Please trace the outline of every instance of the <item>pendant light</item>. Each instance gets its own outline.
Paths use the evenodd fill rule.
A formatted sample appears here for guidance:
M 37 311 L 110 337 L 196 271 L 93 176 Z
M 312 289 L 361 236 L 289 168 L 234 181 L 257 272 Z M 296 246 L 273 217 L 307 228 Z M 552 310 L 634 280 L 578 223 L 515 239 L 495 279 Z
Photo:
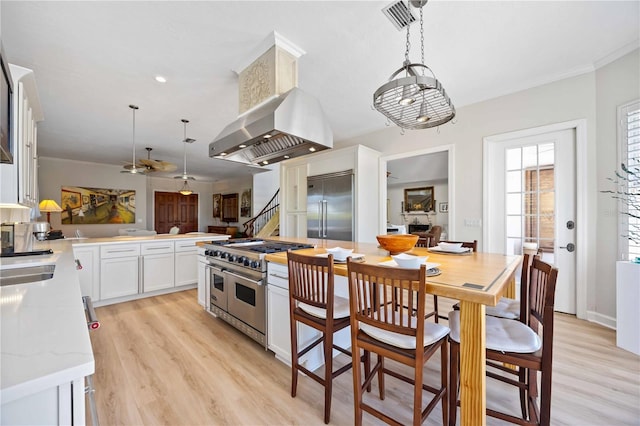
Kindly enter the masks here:
M 388 118 L 392 122 L 404 129 L 422 129 L 434 127 L 447 123 L 455 117 L 455 109 L 452 103 L 441 84 L 436 78 L 432 70 L 424 64 L 424 42 L 423 7 L 428 0 L 412 0 L 408 2 L 415 8 L 420 8 L 421 63 L 412 63 L 409 59 L 410 44 L 409 25 L 407 25 L 407 31 L 405 57 L 402 67 L 394 72 L 386 83 L 376 90 L 373 96 L 373 104 L 375 108 Z M 430 75 L 424 75 L 427 70 Z
M 195 180 L 195 178 L 187 175 L 187 167 L 186 148 L 187 144 L 195 142 L 195 139 L 187 138 L 186 135 L 186 126 L 189 121 L 185 119 L 181 120 L 184 125 L 184 137 L 183 141 L 184 147 L 184 163 L 183 174 L 180 176 L 176 176 L 175 179 L 183 179 L 183 185 L 179 192 L 181 194 L 186 196 L 192 194 L 193 191 L 189 188 L 188 181 L 191 180 Z
M 129 169 L 121 171 L 121 173 L 134 174 L 138 174 L 143 175 L 147 173 L 147 168 L 136 167 L 135 152 L 135 114 L 139 107 L 135 105 L 129 105 L 129 107 L 132 111 L 133 115 L 133 121 L 132 144 L 132 165 Z

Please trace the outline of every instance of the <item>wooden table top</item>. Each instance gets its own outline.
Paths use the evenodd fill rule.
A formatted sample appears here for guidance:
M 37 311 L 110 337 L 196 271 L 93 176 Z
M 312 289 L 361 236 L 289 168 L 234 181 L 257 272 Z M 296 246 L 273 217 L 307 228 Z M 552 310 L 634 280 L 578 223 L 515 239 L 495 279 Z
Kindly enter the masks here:
M 508 256 L 499 254 L 481 253 L 463 254 L 459 255 L 435 253 L 425 248 L 415 248 L 407 253 L 422 256 L 428 256 L 428 263 L 438 263 L 442 274 L 432 277 L 427 277 L 427 291 L 436 295 L 488 305 L 494 306 L 497 302 L 510 282 L 522 260 L 522 256 Z M 316 245 L 316 248 L 300 250 L 296 253 L 312 255 L 326 253 L 326 248 L 336 247 L 351 248 L 357 253 L 365 255 L 364 262 L 371 264 L 377 264 L 391 259 L 387 251 L 382 249 L 376 243 L 363 243 L 314 239 L 281 237 L 281 241 L 303 242 Z M 276 253 L 265 256 L 268 261 L 286 265 L 286 253 Z M 347 269 L 345 264 L 335 263 L 335 271 L 337 275 L 347 276 Z

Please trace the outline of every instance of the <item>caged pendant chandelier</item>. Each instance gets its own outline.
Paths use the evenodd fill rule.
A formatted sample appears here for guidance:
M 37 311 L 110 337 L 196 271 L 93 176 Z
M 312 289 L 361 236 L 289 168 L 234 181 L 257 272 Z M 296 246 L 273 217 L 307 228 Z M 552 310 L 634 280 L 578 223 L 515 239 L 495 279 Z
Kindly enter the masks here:
M 373 107 L 402 129 L 422 129 L 434 127 L 447 123 L 455 117 L 455 108 L 441 84 L 436 78 L 432 70 L 424 64 L 424 46 L 423 7 L 428 0 L 410 0 L 409 3 L 415 8 L 420 8 L 421 63 L 412 63 L 409 59 L 410 44 L 409 31 L 409 24 L 406 25 L 407 31 L 405 57 L 402 67 L 393 73 L 387 82 L 378 88 L 373 95 Z M 424 74 L 428 71 L 429 75 Z
M 193 191 L 189 188 L 188 181 L 191 180 L 195 180 L 195 178 L 187 175 L 187 167 L 186 148 L 187 144 L 191 144 L 191 143 L 195 142 L 195 139 L 187 138 L 186 135 L 186 126 L 189 121 L 185 119 L 181 120 L 184 125 L 184 137 L 183 141 L 184 145 L 184 163 L 183 174 L 180 176 L 175 176 L 174 179 L 183 179 L 183 185 L 179 192 L 181 194 L 186 196 L 191 195 Z
M 121 173 L 146 175 L 144 174 L 148 173 L 146 168 L 138 167 L 136 166 L 135 151 L 135 114 L 139 107 L 135 105 L 129 105 L 129 108 L 133 111 L 132 142 L 132 163 L 131 167 L 126 170 L 121 171 Z

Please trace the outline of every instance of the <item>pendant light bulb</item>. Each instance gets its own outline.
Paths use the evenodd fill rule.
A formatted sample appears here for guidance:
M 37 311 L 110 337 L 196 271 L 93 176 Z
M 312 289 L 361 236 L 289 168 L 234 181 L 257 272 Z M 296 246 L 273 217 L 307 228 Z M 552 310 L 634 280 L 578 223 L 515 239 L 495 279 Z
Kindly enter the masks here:
M 193 194 L 192 193 L 192 191 L 188 185 L 188 181 L 186 180 L 185 179 L 182 187 L 179 192 L 180 194 L 185 196 Z

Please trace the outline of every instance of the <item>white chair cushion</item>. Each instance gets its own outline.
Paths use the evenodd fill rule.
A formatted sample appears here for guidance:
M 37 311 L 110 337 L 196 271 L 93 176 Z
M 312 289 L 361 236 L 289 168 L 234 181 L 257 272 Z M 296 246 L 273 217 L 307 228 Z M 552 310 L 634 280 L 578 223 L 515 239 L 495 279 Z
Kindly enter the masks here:
M 349 300 L 345 298 L 338 296 L 334 296 L 334 313 L 333 318 L 338 319 L 348 317 L 350 314 Z M 308 313 L 319 318 L 326 319 L 326 310 L 321 308 L 302 303 L 298 303 L 299 308 Z
M 485 311 L 486 315 L 502 318 L 511 319 L 518 319 L 520 315 L 520 302 L 514 299 L 503 297 L 498 301 L 497 306 L 486 306 Z
M 531 328 L 521 322 L 508 319 L 486 316 L 486 348 L 492 350 L 504 352 L 523 353 L 533 353 L 540 349 L 542 343 L 539 335 L 534 332 Z M 450 336 L 453 341 L 460 342 L 460 311 L 453 311 L 449 313 L 449 326 L 451 330 Z
M 361 322 L 359 325 L 361 330 L 370 336 L 385 343 L 404 349 L 416 349 L 416 340 L 414 337 L 384 330 Z M 424 337 L 424 347 L 428 346 L 436 342 L 446 336 L 450 331 L 448 327 L 435 323 L 429 322 L 425 320 Z M 417 319 L 416 317 L 411 317 L 411 325 L 415 328 Z M 399 321 L 399 315 L 396 311 L 395 315 L 397 324 Z

